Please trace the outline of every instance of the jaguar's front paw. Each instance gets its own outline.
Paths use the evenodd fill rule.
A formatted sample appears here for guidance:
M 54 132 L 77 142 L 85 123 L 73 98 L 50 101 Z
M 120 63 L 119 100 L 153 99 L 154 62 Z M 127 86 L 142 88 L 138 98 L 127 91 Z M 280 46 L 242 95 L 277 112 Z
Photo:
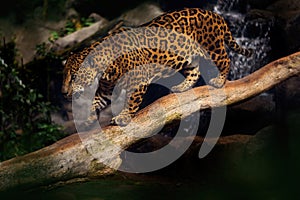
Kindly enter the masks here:
M 85 121 L 83 123 L 81 128 L 86 131 L 89 130 L 90 130 L 97 124 L 98 120 L 97 116 L 91 115 L 93 116 L 91 116 Z
M 225 84 L 226 80 L 226 79 L 221 77 L 217 77 L 212 79 L 209 81 L 209 84 L 216 88 L 220 88 Z
M 190 89 L 190 87 L 182 84 L 180 84 L 175 86 L 174 85 L 171 89 L 171 91 L 172 91 L 176 93 L 178 92 L 178 93 L 186 91 L 186 90 Z
M 117 116 L 112 118 L 111 123 L 112 124 L 121 126 L 125 126 L 129 124 L 131 122 L 131 118 L 132 118 L 130 114 L 120 114 Z

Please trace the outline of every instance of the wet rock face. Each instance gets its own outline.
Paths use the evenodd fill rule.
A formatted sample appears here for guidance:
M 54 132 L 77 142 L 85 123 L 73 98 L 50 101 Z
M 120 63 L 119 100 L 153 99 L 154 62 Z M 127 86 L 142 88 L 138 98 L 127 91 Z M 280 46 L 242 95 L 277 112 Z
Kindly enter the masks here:
M 250 7 L 251 6 L 252 8 L 259 9 L 265 9 L 270 5 L 279 0 L 247 0 L 247 1 Z
M 300 39 L 299 35 L 300 31 L 300 1 L 296 0 L 279 0 L 274 3 L 267 8 L 267 11 L 272 12 L 276 19 L 273 34 L 273 45 L 274 53 L 279 57 L 295 52 L 300 50 Z
M 300 1 L 298 0 L 276 0 L 278 1 L 274 1 L 271 5 L 270 3 L 267 9 L 275 12 L 282 13 L 292 11 L 296 11 L 300 10 Z
M 300 39 L 299 35 L 300 31 L 300 13 L 298 13 L 295 17 L 294 19 L 290 20 L 287 26 L 286 30 L 289 37 L 286 39 L 288 39 L 288 43 L 290 47 L 290 50 L 294 52 L 295 51 L 299 51 L 300 49 Z

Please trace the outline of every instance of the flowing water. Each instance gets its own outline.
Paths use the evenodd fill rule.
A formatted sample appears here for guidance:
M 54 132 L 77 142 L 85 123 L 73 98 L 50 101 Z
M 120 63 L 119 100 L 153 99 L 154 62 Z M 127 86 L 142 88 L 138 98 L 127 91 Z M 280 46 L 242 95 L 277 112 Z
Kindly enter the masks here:
M 231 71 L 229 77 L 229 79 L 233 80 L 241 78 L 249 74 L 258 69 L 266 64 L 270 61 L 270 53 L 271 51 L 270 38 L 272 23 L 272 21 L 263 19 L 247 19 L 245 12 L 251 8 L 247 5 L 240 5 L 242 2 L 239 0 L 230 0 L 232 1 L 219 0 L 217 4 L 214 6 L 213 11 L 223 16 L 228 24 L 233 35 L 241 46 L 246 48 L 250 48 L 254 49 L 254 54 L 251 58 L 247 58 L 232 51 L 228 51 L 231 62 Z

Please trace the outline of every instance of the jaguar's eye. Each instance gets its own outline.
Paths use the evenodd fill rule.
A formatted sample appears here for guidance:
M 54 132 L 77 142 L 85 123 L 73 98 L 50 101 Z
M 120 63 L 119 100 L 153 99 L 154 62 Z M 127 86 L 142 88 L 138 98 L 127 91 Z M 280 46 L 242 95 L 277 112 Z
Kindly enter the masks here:
M 74 81 L 76 79 L 76 75 L 74 73 L 72 76 L 71 74 L 71 79 Z

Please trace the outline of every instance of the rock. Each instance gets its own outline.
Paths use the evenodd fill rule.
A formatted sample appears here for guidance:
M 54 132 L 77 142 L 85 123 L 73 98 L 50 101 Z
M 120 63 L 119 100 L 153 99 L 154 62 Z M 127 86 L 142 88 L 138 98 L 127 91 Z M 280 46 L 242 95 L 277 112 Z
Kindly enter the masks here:
M 16 42 L 16 47 L 18 51 L 17 61 L 21 61 L 25 65 L 27 64 L 35 58 L 36 50 L 36 46 L 44 42 L 48 42 L 48 38 L 50 37 L 53 30 L 59 30 L 59 28 L 64 26 L 65 22 L 65 19 L 60 20 L 55 22 L 53 21 L 29 20 L 25 22 L 21 25 L 17 25 L 11 22 L 7 19 L 0 19 L 1 29 L 1 36 L 4 37 L 7 42 L 12 41 Z
M 244 102 L 242 102 L 232 106 L 231 109 L 236 110 L 242 110 L 252 112 L 266 112 L 264 113 L 274 112 L 275 108 L 274 95 L 270 93 L 264 93 L 260 95 L 259 95 L 248 100 Z
M 296 108 L 299 104 L 300 106 L 300 75 L 293 77 L 283 83 L 282 82 L 282 87 L 283 85 L 285 92 L 286 96 L 285 100 L 286 99 L 289 106 L 292 106 Z
M 286 53 L 290 53 L 295 52 L 300 50 L 300 39 L 299 35 L 300 31 L 300 9 L 298 12 L 294 13 L 290 13 L 290 17 L 285 26 L 282 27 L 284 32 L 284 36 L 285 36 L 283 41 L 285 42 L 287 47 L 288 47 L 288 52 Z
M 144 3 L 133 9 L 128 11 L 123 14 L 117 19 L 122 20 L 123 20 L 129 24 L 135 26 L 140 25 L 149 21 L 158 16 L 162 14 L 163 12 L 159 6 L 157 4 L 153 3 Z
M 71 8 L 67 10 L 66 13 L 66 18 L 69 19 L 78 19 L 80 17 L 78 13 L 77 13 L 75 9 Z
M 278 57 L 284 56 L 297 51 L 300 49 L 300 39 L 299 35 L 300 29 L 300 1 L 296 0 L 280 0 L 269 6 L 268 6 L 267 10 L 273 13 L 276 17 L 272 39 L 273 41 L 273 48 Z
M 298 0 L 278 0 L 272 4 L 271 4 L 267 7 L 267 11 L 268 10 L 278 13 L 283 13 L 293 11 L 299 11 L 300 9 L 300 1 Z
M 275 16 L 273 12 L 267 10 L 255 9 L 251 9 L 246 15 L 246 19 L 249 20 L 253 19 L 260 20 L 270 20 L 274 21 L 275 20 Z
M 223 130 L 224 134 L 229 135 L 237 133 L 244 134 L 254 134 L 261 129 L 273 123 L 276 123 L 276 120 L 287 112 L 288 108 L 289 109 L 293 110 L 298 108 L 300 103 L 300 76 L 295 76 L 273 88 L 269 91 L 247 100 L 231 106 L 228 106 L 227 113 L 226 121 Z
M 252 10 L 253 8 L 256 9 L 264 9 L 266 8 L 271 4 L 277 1 L 278 0 L 262 0 L 264 1 L 260 0 L 247 0 L 247 3 L 251 6 Z
M 98 22 L 103 20 L 104 18 L 98 14 L 96 13 L 91 13 L 89 16 L 89 18 L 93 19 L 95 22 Z

